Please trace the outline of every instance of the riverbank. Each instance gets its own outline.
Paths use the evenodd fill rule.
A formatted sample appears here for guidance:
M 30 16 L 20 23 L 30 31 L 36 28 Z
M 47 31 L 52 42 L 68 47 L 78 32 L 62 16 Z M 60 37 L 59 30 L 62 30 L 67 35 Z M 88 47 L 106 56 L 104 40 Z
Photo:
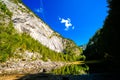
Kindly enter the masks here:
M 21 61 L 8 61 L 4 63 L 0 63 L 0 74 L 29 74 L 27 73 L 31 74 L 44 72 L 48 72 L 54 69 L 56 69 L 65 65 L 67 63 L 63 62 L 54 62 L 50 61 L 50 60 L 45 62 L 45 61 L 40 60 L 30 61 L 25 61 L 19 60 Z
M 26 75 L 18 74 L 14 74 L 12 75 L 0 75 L 0 80 L 16 80 Z
M 56 75 L 52 74 L 38 73 L 39 74 L 35 74 L 21 75 L 22 74 L 16 75 L 0 75 L 0 80 L 118 80 L 119 79 L 119 75 L 117 74 L 113 74 L 105 73 L 107 74 L 103 73 L 99 73 L 95 74 L 96 73 L 92 74 L 80 75 Z

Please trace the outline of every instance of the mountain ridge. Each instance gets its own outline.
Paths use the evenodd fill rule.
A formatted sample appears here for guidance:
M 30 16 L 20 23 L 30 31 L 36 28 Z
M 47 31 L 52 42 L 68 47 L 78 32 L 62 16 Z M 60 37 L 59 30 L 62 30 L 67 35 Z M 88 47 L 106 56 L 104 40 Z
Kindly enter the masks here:
M 67 40 L 63 40 L 65 39 L 59 36 L 61 35 L 57 33 L 50 29 L 50 27 L 46 24 L 39 18 L 38 18 L 30 11 L 22 4 L 20 3 L 15 4 L 11 2 L 15 0 L 3 0 L 3 1 L 11 12 L 13 13 L 12 18 L 12 20 L 14 24 L 14 28 L 20 33 L 26 32 L 27 33 L 33 38 L 36 40 L 37 40 L 42 44 L 46 46 L 52 50 L 56 51 L 57 52 L 63 52 L 65 49 L 66 42 L 65 41 Z M 73 42 L 72 44 L 74 44 Z
M 26 7 L 20 2 L 17 0 L 0 0 L 0 63 L 0 74 L 9 73 L 24 73 L 39 72 L 48 71 L 64 65 L 65 65 L 66 61 L 74 61 L 79 60 L 84 58 L 86 57 L 82 55 L 82 49 L 80 48 L 71 40 L 63 38 L 59 33 L 55 32 L 45 23 Z M 49 67 L 50 69 L 47 68 Z

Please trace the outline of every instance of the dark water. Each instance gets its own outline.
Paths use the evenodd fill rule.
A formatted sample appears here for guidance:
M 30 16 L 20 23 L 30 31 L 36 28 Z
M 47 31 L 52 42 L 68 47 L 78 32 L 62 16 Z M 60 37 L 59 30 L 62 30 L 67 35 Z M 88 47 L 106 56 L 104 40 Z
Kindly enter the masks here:
M 104 62 L 97 63 L 87 64 L 89 67 L 89 73 L 102 73 L 115 74 L 120 74 L 120 63 L 116 62 L 111 62 L 113 61 L 109 62 L 111 61 L 102 61 Z
M 84 74 L 88 74 L 101 73 L 109 73 L 110 71 L 109 72 L 109 67 L 106 67 L 111 65 L 109 65 L 105 62 L 101 61 L 97 61 L 95 60 L 93 61 L 87 61 L 83 64 L 73 64 L 67 65 L 58 69 L 52 70 L 51 73 L 56 74 L 66 75 L 67 74 L 79 75 Z
M 118 70 L 118 73 L 112 72 L 115 70 L 117 70 L 113 68 L 113 71 L 111 71 L 111 66 L 110 68 L 108 67 L 112 65 L 111 63 L 111 65 L 106 62 L 103 62 L 99 63 L 90 63 L 79 65 L 69 65 L 62 67 L 58 69 L 53 70 L 50 72 L 45 73 L 29 74 L 24 76 L 17 80 L 120 80 L 120 75 Z
M 120 80 L 119 76 L 120 76 L 119 72 L 120 71 L 116 70 L 118 66 L 114 67 L 112 67 L 113 64 L 112 63 L 104 62 L 99 62 L 99 61 L 91 63 L 91 60 L 90 63 L 83 64 L 81 65 L 71 65 L 65 66 L 59 69 L 53 70 L 52 73 L 58 75 L 70 75 L 68 76 L 72 78 L 71 80 L 74 78 L 76 80 Z

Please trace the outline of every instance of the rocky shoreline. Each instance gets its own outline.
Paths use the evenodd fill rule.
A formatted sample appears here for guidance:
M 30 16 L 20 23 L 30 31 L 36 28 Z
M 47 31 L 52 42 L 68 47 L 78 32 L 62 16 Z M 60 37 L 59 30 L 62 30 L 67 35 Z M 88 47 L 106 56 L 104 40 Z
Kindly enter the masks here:
M 12 57 L 8 60 L 6 62 L 0 63 L 0 74 L 31 74 L 45 72 L 50 72 L 51 70 L 59 68 L 66 65 L 68 63 L 59 61 L 54 62 L 56 61 L 52 61 L 49 59 L 46 60 L 48 61 L 43 61 L 41 58 L 43 57 L 39 54 L 40 53 L 27 51 L 23 52 L 19 52 L 17 49 L 16 51 L 13 55 L 13 57 Z
M 11 75 L 0 75 L 0 80 L 118 80 L 119 78 L 119 74 L 111 74 L 105 73 L 107 74 L 103 73 L 96 73 L 92 74 L 80 75 L 57 75 L 45 73 L 39 73 L 37 74 L 31 74 L 23 75 L 19 74 Z
M 28 74 L 38 73 L 45 72 L 49 72 L 54 69 L 56 69 L 65 65 L 65 62 L 57 62 L 47 61 L 47 62 L 40 60 L 37 60 L 33 61 L 15 61 L 17 62 L 13 61 L 8 61 L 4 63 L 0 63 L 0 74 L 27 74 L 30 73 Z

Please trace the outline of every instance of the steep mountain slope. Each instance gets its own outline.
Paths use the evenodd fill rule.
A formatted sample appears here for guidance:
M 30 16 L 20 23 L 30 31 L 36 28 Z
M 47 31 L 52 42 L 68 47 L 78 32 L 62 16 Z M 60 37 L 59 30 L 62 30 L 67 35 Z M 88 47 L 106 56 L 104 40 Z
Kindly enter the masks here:
M 62 37 L 58 33 L 53 31 L 49 26 L 42 21 L 42 20 L 35 16 L 35 14 L 33 13 L 28 9 L 20 2 L 22 0 L 0 0 L 0 74 L 22 73 L 29 73 L 44 72 L 49 71 L 58 67 L 65 65 L 65 62 L 57 62 L 60 61 L 71 61 L 80 60 L 80 58 L 84 58 L 84 56 L 80 55 L 82 53 L 82 49 L 76 46 L 76 44 L 72 41 L 68 39 L 66 39 Z
M 29 10 L 23 5 L 20 3 L 19 2 L 20 0 L 19 1 L 13 0 L 2 0 L 6 5 L 7 7 L 13 15 L 12 16 L 12 20 L 14 24 L 14 28 L 20 33 L 24 33 L 24 32 L 28 34 L 30 34 L 30 36 L 36 40 L 37 40 L 44 45 L 53 50 L 57 52 L 63 52 L 66 48 L 65 46 L 67 45 L 65 41 L 70 41 L 68 40 L 63 40 L 65 39 L 59 36 L 61 35 L 57 33 L 50 29 L 51 28 L 40 19 L 37 17 Z M 80 52 L 78 48 L 77 47 L 74 49 L 75 48 L 70 48 L 72 49 L 77 50 L 77 54 L 81 53 Z M 75 45 L 72 41 L 71 43 L 73 43 Z
M 119 20 L 120 18 L 119 14 L 120 16 L 120 4 L 118 0 L 107 0 L 109 4 L 109 14 L 106 19 L 104 23 L 103 28 L 102 28 L 96 32 L 96 33 L 90 40 L 85 51 L 84 52 L 84 53 L 86 56 L 88 60 L 97 59 L 95 60 L 100 60 L 102 59 L 106 61 L 106 64 L 104 64 L 100 67 L 103 68 L 105 68 L 101 70 L 106 71 L 112 72 L 112 71 L 116 72 L 120 72 L 119 66 L 120 62 L 119 45 L 120 40 L 119 36 L 120 32 L 119 30 L 120 22 Z
M 56 37 L 58 36 L 52 36 L 53 34 L 54 34 L 54 30 L 53 32 L 44 22 L 39 19 L 32 13 L 21 4 L 20 3 L 16 4 L 11 2 L 13 0 L 9 1 L 11 0 L 3 0 L 6 5 L 11 12 L 13 13 L 12 20 L 13 20 L 15 29 L 20 33 L 21 33 L 25 32 L 30 34 L 30 36 L 42 43 L 44 45 L 48 47 L 53 50 L 58 51 L 56 52 L 61 52 L 63 51 L 62 38 Z M 51 39 L 50 37 L 50 35 L 51 37 L 52 35 Z

